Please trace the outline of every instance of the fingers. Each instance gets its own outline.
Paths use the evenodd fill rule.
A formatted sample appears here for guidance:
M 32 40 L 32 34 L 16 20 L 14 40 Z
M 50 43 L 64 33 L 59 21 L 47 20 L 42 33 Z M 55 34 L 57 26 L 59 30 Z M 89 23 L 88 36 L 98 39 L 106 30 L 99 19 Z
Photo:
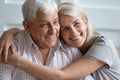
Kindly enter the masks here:
M 1 43 L 0 45 L 0 55 L 2 55 L 3 49 L 3 45 Z
M 6 46 L 3 52 L 3 59 L 2 57 L 3 62 L 5 62 L 6 63 L 9 55 L 8 54 L 12 54 L 16 53 L 16 48 L 14 44 L 10 45 L 12 46 L 7 45 L 9 46 Z M 10 48 L 10 52 L 8 53 L 8 52 Z
M 14 42 L 13 34 L 9 33 L 9 30 L 8 32 L 4 32 L 2 36 L 0 38 L 0 54 L 2 61 L 7 62 L 8 54 L 8 49 L 11 48 L 12 52 L 13 53 L 17 52 L 16 51 L 15 47 L 16 48 L 14 45 L 14 44 L 13 40 Z
M 12 53 L 16 53 L 17 50 L 16 49 L 15 45 L 13 44 L 12 43 L 11 48 Z
M 0 54 L 0 64 L 2 61 L 1 55 Z
M 0 62 L 3 62 L 3 57 L 4 47 L 4 43 L 3 45 L 4 41 L 2 44 L 2 39 L 0 37 Z
M 8 55 L 8 50 L 10 46 L 8 45 L 3 44 L 6 42 L 4 41 L 3 40 L 1 44 L 0 42 L 0 54 L 2 62 L 5 62 L 6 64 Z M 8 43 L 7 42 L 7 44 L 8 44 Z
M 3 45 L 1 37 L 0 39 L 0 55 L 2 55 L 3 49 Z
M 7 62 L 8 52 L 9 47 L 7 46 L 6 46 L 4 51 L 3 52 L 3 62 L 7 63 L 5 62 Z

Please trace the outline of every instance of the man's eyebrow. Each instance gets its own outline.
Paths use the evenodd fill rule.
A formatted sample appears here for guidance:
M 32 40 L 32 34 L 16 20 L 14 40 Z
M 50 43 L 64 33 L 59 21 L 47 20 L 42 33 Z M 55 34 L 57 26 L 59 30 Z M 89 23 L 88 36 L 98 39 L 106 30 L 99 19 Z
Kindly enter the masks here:
M 40 22 L 48 22 L 45 20 L 40 20 Z
M 48 22 L 44 19 L 42 19 L 38 21 L 41 23 Z
M 53 20 L 59 20 L 59 18 L 57 17 Z

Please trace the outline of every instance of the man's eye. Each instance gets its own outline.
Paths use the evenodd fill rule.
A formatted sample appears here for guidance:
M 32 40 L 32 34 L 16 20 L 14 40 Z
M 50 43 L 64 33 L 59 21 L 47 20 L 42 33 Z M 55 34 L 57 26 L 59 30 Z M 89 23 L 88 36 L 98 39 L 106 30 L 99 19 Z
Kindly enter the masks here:
M 49 25 L 47 24 L 41 24 L 40 27 L 47 27 Z
M 48 24 L 42 24 L 42 26 L 46 26 Z
M 60 22 L 56 21 L 55 20 L 54 25 L 58 25 L 59 23 Z
M 54 21 L 54 24 L 58 23 L 58 21 Z

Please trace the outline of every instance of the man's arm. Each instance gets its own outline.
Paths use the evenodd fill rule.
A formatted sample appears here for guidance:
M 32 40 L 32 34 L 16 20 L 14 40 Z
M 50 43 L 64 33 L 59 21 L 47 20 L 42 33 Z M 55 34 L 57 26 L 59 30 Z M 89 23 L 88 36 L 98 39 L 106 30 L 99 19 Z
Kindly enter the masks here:
M 13 53 L 17 51 L 16 50 L 14 43 L 14 35 L 15 35 L 22 30 L 18 29 L 19 28 L 13 28 L 11 29 L 10 29 L 4 32 L 2 35 L 0 39 L 0 55 L 2 55 L 2 58 L 3 62 L 7 62 L 8 49 L 11 48 L 11 49 Z

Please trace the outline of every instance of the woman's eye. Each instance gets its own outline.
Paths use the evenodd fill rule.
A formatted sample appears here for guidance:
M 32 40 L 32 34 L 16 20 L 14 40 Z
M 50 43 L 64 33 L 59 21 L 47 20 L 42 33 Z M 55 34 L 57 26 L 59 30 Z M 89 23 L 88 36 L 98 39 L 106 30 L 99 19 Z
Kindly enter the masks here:
M 77 22 L 73 25 L 76 27 L 77 27 L 81 24 L 78 22 Z
M 64 27 L 62 30 L 64 31 L 69 29 L 69 27 Z

